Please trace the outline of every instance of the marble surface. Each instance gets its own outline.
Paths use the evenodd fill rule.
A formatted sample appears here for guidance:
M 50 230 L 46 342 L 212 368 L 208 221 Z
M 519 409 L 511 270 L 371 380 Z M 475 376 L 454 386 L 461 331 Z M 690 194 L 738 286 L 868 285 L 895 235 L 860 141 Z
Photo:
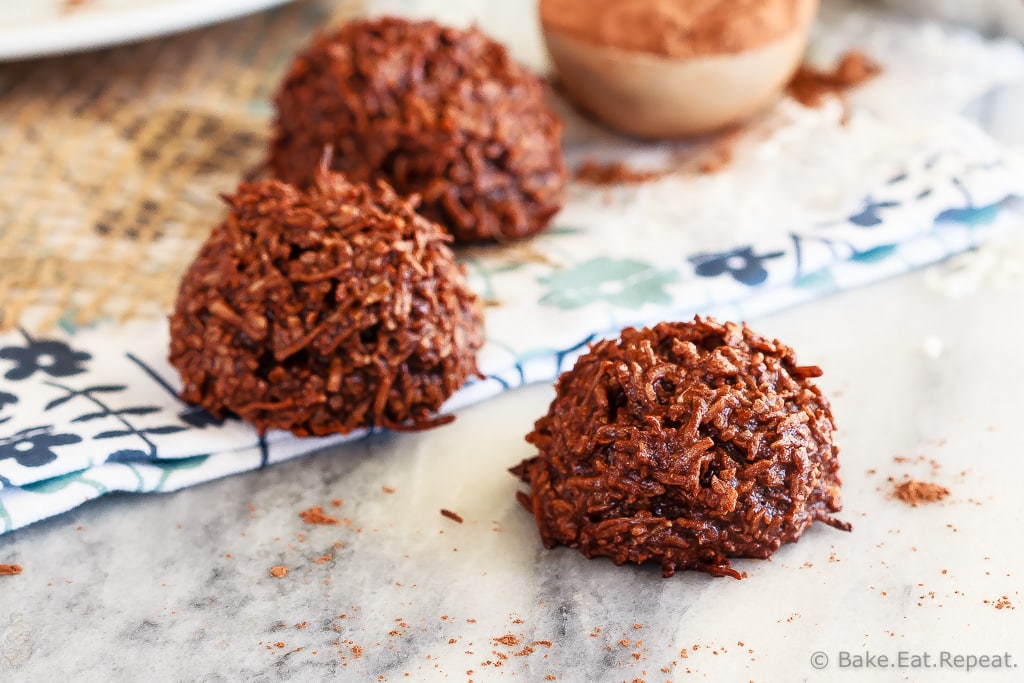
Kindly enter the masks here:
M 921 272 L 752 321 L 756 329 L 794 345 L 804 362 L 820 364 L 841 432 L 845 518 L 854 524 L 852 534 L 817 527 L 767 561 L 740 561 L 741 582 L 686 572 L 665 581 L 654 568 L 616 567 L 566 549 L 543 550 L 529 516 L 513 501 L 518 482 L 504 470 L 532 452 L 522 438 L 553 396 L 550 386 L 532 386 L 464 411 L 453 425 L 422 435 L 387 435 L 273 468 L 165 496 L 110 497 L 67 515 L 0 538 L 0 561 L 23 564 L 21 576 L 0 577 L 0 680 L 35 681 L 63 672 L 81 680 L 457 680 L 661 681 L 666 680 L 867 680 L 867 673 L 838 669 L 840 653 L 923 653 L 1003 654 L 1023 662 L 1024 597 L 1020 592 L 1024 522 L 1019 491 L 1024 468 L 1019 452 L 1021 293 L 982 285 L 954 299 L 934 292 Z M 947 486 L 952 494 L 943 502 L 914 508 L 891 498 L 889 478 L 906 476 Z M 961 680 L 964 670 L 872 670 L 870 680 Z M 336 526 L 305 525 L 298 513 L 316 504 L 344 519 Z M 833 660 L 820 672 L 810 664 L 815 651 Z M 1012 668 L 980 679 L 1020 680 Z M 443 507 L 464 517 L 460 525 L 440 515 Z M 277 564 L 290 570 L 283 579 L 268 573 Z

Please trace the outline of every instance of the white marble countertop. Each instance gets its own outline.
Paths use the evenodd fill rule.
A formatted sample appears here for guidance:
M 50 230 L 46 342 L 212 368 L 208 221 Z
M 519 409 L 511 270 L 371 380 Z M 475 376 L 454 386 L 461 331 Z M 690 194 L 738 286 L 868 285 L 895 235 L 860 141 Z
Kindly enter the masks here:
M 1020 491 L 1024 468 L 1020 455 L 1021 293 L 982 287 L 957 300 L 933 292 L 920 272 L 753 321 L 755 328 L 795 346 L 804 362 L 820 364 L 841 432 L 844 517 L 855 525 L 850 535 L 819 526 L 766 561 L 740 561 L 749 578 L 739 581 L 686 572 L 662 580 L 656 568 L 616 567 L 567 549 L 543 550 L 530 518 L 513 499 L 518 482 L 505 469 L 532 453 L 522 438 L 553 396 L 549 386 L 529 387 L 462 412 L 454 425 L 419 435 L 391 435 L 168 496 L 112 496 L 67 515 L 0 538 L 0 560 L 24 565 L 21 576 L 0 577 L 0 680 L 39 681 L 61 671 L 79 680 L 475 680 L 652 681 L 686 680 L 688 671 L 706 680 L 960 680 L 963 669 L 850 671 L 837 668 L 842 653 L 928 654 L 1011 654 L 1011 666 L 1024 660 Z M 944 502 L 914 508 L 891 498 L 887 478 L 908 476 L 945 485 L 952 493 Z M 297 514 L 315 504 L 345 519 L 338 527 L 305 525 Z M 812 668 L 810 656 L 820 650 L 832 660 L 823 672 Z M 445 507 L 466 519 L 461 526 L 440 515 Z M 1020 680 L 1013 669 L 983 679 Z M 290 568 L 285 579 L 269 576 L 276 564 Z
M 739 582 L 686 571 L 664 580 L 656 568 L 616 567 L 567 549 L 543 550 L 529 515 L 513 499 L 518 483 L 506 470 L 533 453 L 523 439 L 554 393 L 549 385 L 525 388 L 461 412 L 453 425 L 416 435 L 387 435 L 167 496 L 110 496 L 64 516 L 0 537 L 0 562 L 22 564 L 22 575 L 0 578 L 0 681 L 38 681 L 63 675 L 77 681 L 473 680 L 578 681 L 752 680 L 757 681 L 962 680 L 967 673 L 955 656 L 993 656 L 1008 669 L 970 672 L 982 680 L 1022 680 L 1017 664 L 1024 664 L 1024 571 L 1020 400 L 1023 373 L 1021 291 L 970 285 L 955 299 L 928 287 L 935 274 L 919 272 L 750 321 L 755 329 L 796 347 L 802 362 L 821 365 L 840 431 L 844 512 L 852 534 L 818 526 L 768 560 L 735 563 L 749 577 Z M 1018 113 L 1024 109 L 1024 89 L 1016 87 L 988 96 L 974 108 L 998 138 L 1021 146 Z M 941 502 L 914 508 L 891 498 L 892 482 L 907 477 L 945 485 L 952 494 Z M 845 669 L 867 654 L 897 663 L 928 664 L 934 668 Z M 317 504 L 343 521 L 335 526 L 305 524 L 298 513 Z M 463 516 L 462 525 L 440 515 L 442 507 Z M 289 568 L 283 579 L 269 575 L 275 565 Z

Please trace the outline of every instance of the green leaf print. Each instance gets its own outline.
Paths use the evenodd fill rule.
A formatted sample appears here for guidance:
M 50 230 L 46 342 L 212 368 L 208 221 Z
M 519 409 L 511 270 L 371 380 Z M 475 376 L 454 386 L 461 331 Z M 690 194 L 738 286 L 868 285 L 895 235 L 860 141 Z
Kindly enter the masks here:
M 826 268 L 797 278 L 793 283 L 793 286 L 802 289 L 806 289 L 829 290 L 835 288 L 836 284 L 830 268 Z
M 207 461 L 210 456 L 208 454 L 186 458 L 154 461 L 147 464 L 160 468 L 163 471 L 159 480 L 153 489 L 155 491 L 162 491 L 170 475 L 175 471 L 194 468 L 202 465 Z
M 83 470 L 24 485 L 20 488 L 30 492 L 40 494 L 48 494 L 55 493 L 62 490 L 72 484 L 77 483 L 82 483 L 95 489 L 101 495 L 105 494 L 109 491 L 103 484 L 95 481 L 84 476 L 88 470 Z
M 568 310 L 581 308 L 597 301 L 603 301 L 622 308 L 639 308 L 646 304 L 665 305 L 671 303 L 671 298 L 664 288 L 679 278 L 675 271 L 659 271 L 650 264 L 628 259 L 617 259 L 601 256 L 579 264 L 571 268 L 544 276 L 538 280 L 550 290 L 539 300 L 541 304 Z
M 892 255 L 896 250 L 899 245 L 891 244 L 889 245 L 884 245 L 856 253 L 851 257 L 851 261 L 859 263 L 873 263 L 881 261 Z

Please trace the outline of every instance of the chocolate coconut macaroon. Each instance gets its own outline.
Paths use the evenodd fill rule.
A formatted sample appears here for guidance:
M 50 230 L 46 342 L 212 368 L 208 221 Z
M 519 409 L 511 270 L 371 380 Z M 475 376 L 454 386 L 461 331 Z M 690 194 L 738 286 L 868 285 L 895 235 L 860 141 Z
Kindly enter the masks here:
M 784 543 L 795 542 L 816 520 L 845 531 L 851 526 L 832 517 L 839 509 L 838 448 L 832 440 L 834 426 L 829 403 L 811 380 L 822 373 L 818 367 L 798 365 L 793 350 L 778 341 L 769 341 L 741 325 L 698 318 L 688 323 L 663 323 L 645 330 L 625 329 L 619 339 L 599 342 L 559 379 L 555 400 L 527 438 L 539 451 L 512 471 L 530 486 L 530 493 L 518 492 L 519 501 L 533 514 L 544 546 L 568 545 L 589 557 L 608 556 L 615 564 L 657 562 L 666 578 L 679 569 L 696 569 L 718 576 L 739 577 L 728 558 L 767 558 Z
M 254 424 L 261 433 L 274 427 L 299 435 L 327 435 L 378 425 L 398 429 L 424 429 L 448 420 L 434 415 L 446 399 L 477 371 L 475 358 L 482 341 L 480 308 L 450 250 L 451 237 L 439 226 L 417 214 L 413 202 L 399 197 L 389 186 L 353 183 L 324 170 L 306 191 L 276 180 L 241 185 L 235 195 L 226 197 L 231 212 L 214 230 L 183 278 L 171 323 L 170 362 L 179 370 L 184 386 L 181 397 L 220 416 L 231 412 Z
M 317 163 L 326 146 L 335 149 L 333 168 L 354 181 L 369 182 L 382 178 L 402 194 L 419 194 L 422 199 L 420 213 L 444 226 L 460 243 L 522 238 L 543 230 L 560 207 L 566 178 L 561 147 L 562 124 L 544 101 L 544 87 L 539 78 L 514 62 L 504 47 L 477 31 L 443 27 L 435 23 L 385 18 L 349 22 L 332 32 L 319 35 L 295 58 L 275 97 L 277 113 L 269 159 L 270 169 L 282 180 L 305 187 L 313 182 Z

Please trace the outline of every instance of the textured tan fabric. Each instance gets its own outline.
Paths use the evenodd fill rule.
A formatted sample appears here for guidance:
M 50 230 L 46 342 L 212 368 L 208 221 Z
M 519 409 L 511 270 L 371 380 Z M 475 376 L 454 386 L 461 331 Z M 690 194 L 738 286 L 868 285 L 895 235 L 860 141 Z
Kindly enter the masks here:
M 175 36 L 95 52 L 0 65 L 0 330 L 25 324 L 44 329 L 58 323 L 77 325 L 100 320 L 165 315 L 172 305 L 180 276 L 210 229 L 224 215 L 219 193 L 232 192 L 240 179 L 264 161 L 272 107 L 270 98 L 292 55 L 316 29 L 358 12 L 360 1 L 306 0 L 256 15 Z

